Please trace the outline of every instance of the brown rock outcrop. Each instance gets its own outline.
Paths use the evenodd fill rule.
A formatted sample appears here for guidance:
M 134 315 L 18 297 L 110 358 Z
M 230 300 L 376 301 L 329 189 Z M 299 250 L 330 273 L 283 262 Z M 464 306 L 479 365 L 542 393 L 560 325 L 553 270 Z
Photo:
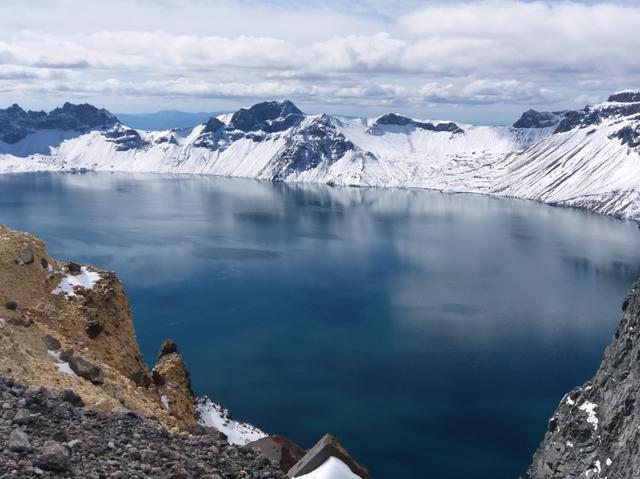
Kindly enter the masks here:
M 0 224 L 0 305 L 8 305 L 0 309 L 0 374 L 8 374 L 23 384 L 75 391 L 89 408 L 106 411 L 133 410 L 148 417 L 154 417 L 165 426 L 176 429 L 190 429 L 195 423 L 192 395 L 186 365 L 179 354 L 169 354 L 159 362 L 159 370 L 167 380 L 161 391 L 143 361 L 133 326 L 130 307 L 122 285 L 114 273 L 75 263 L 60 263 L 48 255 L 44 242 L 30 234 L 14 231 Z M 90 289 L 75 285 L 77 278 L 93 278 Z M 162 403 L 163 394 L 170 400 L 169 411 Z

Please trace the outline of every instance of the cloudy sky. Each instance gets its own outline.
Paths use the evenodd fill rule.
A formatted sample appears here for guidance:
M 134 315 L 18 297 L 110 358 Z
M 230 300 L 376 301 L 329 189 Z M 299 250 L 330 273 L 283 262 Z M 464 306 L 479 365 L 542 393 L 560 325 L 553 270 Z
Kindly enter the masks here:
M 478 123 L 510 123 L 526 108 L 550 109 L 575 108 L 602 99 L 615 90 L 640 87 L 640 1 L 551 1 L 489 0 L 485 1 L 311 0 L 300 2 L 289 0 L 139 0 L 135 2 L 79 0 L 0 0 L 0 107 L 16 102 L 28 108 L 49 109 L 65 101 L 87 101 L 117 112 L 147 112 L 170 108 L 191 111 L 229 110 L 265 99 L 290 98 L 308 113 L 326 112 L 357 115 L 372 115 L 395 110 L 421 118 L 448 119 Z

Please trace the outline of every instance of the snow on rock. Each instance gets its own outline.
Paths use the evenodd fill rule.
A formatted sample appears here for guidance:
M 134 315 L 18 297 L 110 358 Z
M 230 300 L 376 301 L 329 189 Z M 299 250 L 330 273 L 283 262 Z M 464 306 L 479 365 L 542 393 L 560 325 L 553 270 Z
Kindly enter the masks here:
M 103 128 L 92 128 L 84 132 L 70 131 L 28 130 L 14 143 L 0 142 L 0 172 L 39 171 L 119 171 L 199 174 L 253 178 L 274 181 L 323 183 L 333 185 L 428 188 L 441 191 L 479 193 L 528 199 L 556 205 L 582 208 L 618 217 L 640 220 L 640 97 L 632 90 L 611 96 L 610 101 L 577 111 L 547 112 L 528 111 L 513 127 L 477 126 L 407 118 L 396 114 L 388 114 L 376 119 L 305 115 L 290 102 L 266 102 L 209 121 L 190 130 L 151 132 L 126 128 L 108 116 Z
M 198 418 L 201 425 L 215 428 L 226 435 L 229 443 L 239 445 L 244 445 L 267 436 L 267 434 L 261 430 L 250 424 L 236 421 L 231 418 L 230 411 L 215 403 L 205 396 L 197 399 L 195 407 Z
M 60 351 L 56 351 L 48 350 L 48 354 L 52 356 L 56 361 L 55 365 L 58 370 L 64 374 L 75 375 L 74 371 L 71 368 L 68 362 L 62 361 L 60 358 Z
M 87 267 L 83 266 L 82 265 L 80 274 L 68 274 L 64 277 L 56 288 L 51 293 L 56 295 L 60 294 L 64 294 L 70 297 L 76 296 L 74 289 L 76 286 L 87 289 L 92 289 L 93 287 L 101 278 L 99 273 L 90 271 Z
M 593 426 L 595 432 L 598 428 L 598 419 L 595 410 L 598 406 L 597 404 L 587 401 L 580 406 L 579 405 L 579 409 L 586 412 L 588 416 L 587 417 L 587 422 Z
M 347 465 L 339 459 L 335 457 L 329 457 L 323 464 L 311 472 L 297 477 L 296 479 L 361 479 L 360 477 L 353 473 Z

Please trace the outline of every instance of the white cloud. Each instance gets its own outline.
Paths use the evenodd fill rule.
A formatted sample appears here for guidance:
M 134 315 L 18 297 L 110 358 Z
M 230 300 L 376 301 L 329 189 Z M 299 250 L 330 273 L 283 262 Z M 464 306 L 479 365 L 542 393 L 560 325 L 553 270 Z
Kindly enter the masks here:
M 361 105 L 398 106 L 519 104 L 539 105 L 602 97 L 608 90 L 639 86 L 630 83 L 640 70 L 640 59 L 632 53 L 640 47 L 640 5 L 627 4 L 504 0 L 432 2 L 382 2 L 375 0 L 312 2 L 304 8 L 293 2 L 220 1 L 214 4 L 200 0 L 123 2 L 74 2 L 70 0 L 29 2 L 6 1 L 0 21 L 0 98 L 12 102 L 11 94 L 32 98 L 53 94 L 100 99 L 104 95 L 153 99 L 157 105 L 159 98 L 264 98 L 288 96 L 319 104 L 334 103 Z

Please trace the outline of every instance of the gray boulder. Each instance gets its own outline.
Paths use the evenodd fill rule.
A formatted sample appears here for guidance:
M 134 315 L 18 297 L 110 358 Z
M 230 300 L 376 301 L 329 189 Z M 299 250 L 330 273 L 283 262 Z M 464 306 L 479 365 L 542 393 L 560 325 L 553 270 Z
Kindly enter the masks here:
M 95 384 L 103 384 L 103 377 L 102 370 L 97 366 L 77 356 L 71 356 L 68 361 L 70 368 L 79 376 Z
M 28 249 L 21 252 L 18 257 L 18 263 L 22 265 L 31 264 L 34 260 L 34 256 L 32 250 Z
M 84 407 L 84 402 L 80 396 L 72 390 L 68 389 L 64 389 L 60 394 L 60 398 L 64 401 L 69 403 L 76 407 Z
M 8 446 L 11 451 L 16 452 L 25 452 L 31 450 L 31 445 L 27 435 L 23 430 L 19 429 L 15 429 L 10 432 Z
M 68 462 L 70 457 L 70 453 L 69 449 L 54 441 L 46 441 L 35 461 L 36 465 L 43 469 L 53 471 L 63 471 L 67 469 Z
M 95 320 L 88 320 L 86 328 L 85 326 L 85 331 L 88 337 L 93 339 L 100 335 L 104 329 L 104 325 L 101 321 Z
M 306 452 L 305 450 L 290 440 L 282 436 L 274 435 L 257 440 L 247 444 L 247 447 L 252 448 L 260 449 L 267 458 L 273 463 L 278 464 L 281 470 L 286 473 L 299 461 L 303 458 Z
M 48 335 L 43 335 L 42 340 L 49 351 L 57 351 L 61 349 L 61 345 L 60 341 L 52 336 Z

